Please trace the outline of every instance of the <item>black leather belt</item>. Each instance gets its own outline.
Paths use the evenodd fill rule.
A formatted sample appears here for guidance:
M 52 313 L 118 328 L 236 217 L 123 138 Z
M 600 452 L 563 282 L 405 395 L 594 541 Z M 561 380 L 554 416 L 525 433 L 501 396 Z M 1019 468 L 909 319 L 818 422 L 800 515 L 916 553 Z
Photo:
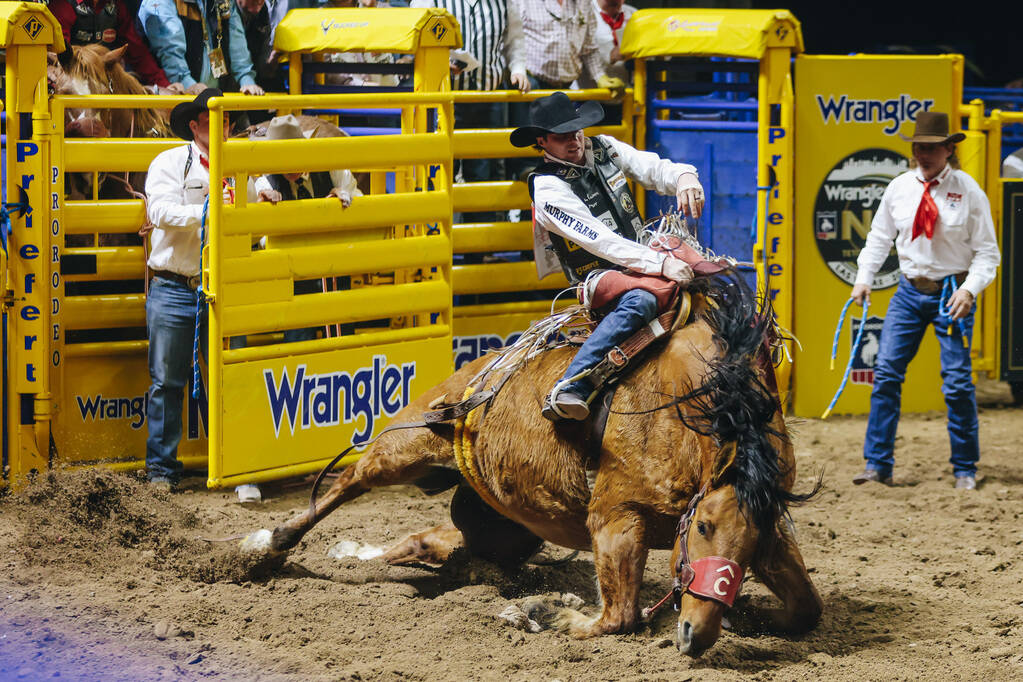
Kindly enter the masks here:
M 934 294 L 941 291 L 943 284 L 943 280 L 936 281 L 925 277 L 915 277 L 906 279 L 920 292 L 926 294 Z M 954 275 L 957 286 L 962 285 L 967 275 L 966 271 Z
M 196 290 L 201 282 L 201 278 L 199 275 L 193 276 L 186 276 L 175 272 L 160 270 L 152 270 L 153 276 L 169 281 L 174 282 L 191 289 Z

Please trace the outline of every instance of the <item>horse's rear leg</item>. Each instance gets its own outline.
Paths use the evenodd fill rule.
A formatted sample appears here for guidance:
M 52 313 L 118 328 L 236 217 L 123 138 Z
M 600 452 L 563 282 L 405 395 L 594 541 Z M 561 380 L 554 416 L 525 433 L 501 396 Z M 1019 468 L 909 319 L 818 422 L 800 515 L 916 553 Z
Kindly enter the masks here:
M 785 521 L 779 521 L 777 534 L 773 547 L 753 568 L 762 581 L 782 602 L 783 608 L 766 610 L 763 614 L 766 624 L 776 631 L 788 633 L 799 633 L 808 631 L 817 625 L 821 617 L 823 606 L 821 599 L 809 576 L 796 543 Z
M 451 504 L 451 522 L 408 536 L 389 550 L 383 557 L 389 564 L 400 565 L 419 563 L 435 567 L 443 564 L 457 548 L 465 547 L 472 555 L 495 563 L 504 568 L 513 568 L 519 566 L 535 553 L 543 543 L 542 539 L 520 524 L 505 517 L 484 502 L 470 486 L 463 483 L 455 491 Z
M 609 516 L 596 525 L 591 517 L 590 526 L 593 539 L 594 562 L 602 600 L 602 613 L 595 619 L 586 619 L 576 611 L 564 610 L 559 615 L 555 623 L 573 636 L 581 638 L 633 630 L 640 623 L 639 593 L 649 548 L 644 544 L 645 521 L 641 515 L 631 510 L 614 509 Z
M 417 479 L 430 473 L 431 466 L 451 459 L 450 441 L 424 428 L 388 434 L 355 463 L 344 469 L 329 490 L 319 498 L 314 510 L 307 510 L 274 530 L 271 541 L 271 551 L 286 551 L 294 547 L 311 528 L 340 505 L 357 497 L 373 488 L 413 482 Z

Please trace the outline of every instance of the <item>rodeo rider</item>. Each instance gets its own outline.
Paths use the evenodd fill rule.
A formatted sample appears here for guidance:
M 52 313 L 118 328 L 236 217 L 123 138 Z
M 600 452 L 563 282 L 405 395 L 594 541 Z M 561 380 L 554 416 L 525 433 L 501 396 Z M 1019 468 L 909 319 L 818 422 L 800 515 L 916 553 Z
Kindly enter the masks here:
M 626 179 L 632 179 L 663 194 L 675 193 L 679 208 L 696 219 L 701 215 L 705 197 L 694 166 L 674 163 L 649 152 L 642 152 L 609 136 L 584 137 L 582 129 L 602 121 L 604 113 L 600 103 L 586 102 L 577 110 L 564 92 L 558 92 L 531 103 L 529 125 L 517 128 L 511 134 L 511 143 L 519 148 L 534 145 L 544 153 L 542 163 L 530 174 L 528 182 L 535 213 L 534 248 L 539 278 L 557 270 L 552 251 L 571 283 L 578 284 L 594 271 L 618 269 L 684 283 L 693 279 L 692 268 L 681 260 L 636 242 L 642 223 Z M 588 399 L 594 388 L 586 378 L 567 381 L 598 364 L 611 349 L 656 317 L 658 302 L 653 293 L 639 288 L 626 291 L 583 344 L 543 406 L 543 415 L 554 422 L 563 419 L 584 420 L 589 414 Z
M 200 232 L 206 199 L 209 193 L 209 120 L 208 99 L 224 94 L 215 88 L 208 88 L 191 101 L 176 105 L 169 116 L 172 132 L 190 143 L 161 152 L 150 164 L 145 187 L 148 200 L 148 217 L 152 225 L 148 266 L 152 274 L 146 304 L 151 384 L 147 421 L 148 429 L 146 468 L 149 482 L 171 491 L 179 481 L 183 467 L 177 456 L 177 447 L 181 437 L 184 388 L 191 376 L 193 340 L 200 272 Z M 239 486 L 239 499 L 258 499 L 258 490 L 253 486 Z M 230 179 L 225 179 L 222 194 L 224 202 L 233 202 L 235 189 Z M 258 195 L 251 178 L 247 189 L 249 202 L 267 200 L 266 196 Z M 206 311 L 203 307 L 201 341 L 206 356 Z M 230 131 L 230 123 L 225 113 L 223 132 L 225 141 Z
M 894 240 L 902 272 L 883 324 L 864 448 L 866 468 L 852 480 L 856 484 L 871 482 L 892 485 L 894 439 L 900 412 L 901 389 L 908 363 L 914 357 L 928 325 L 933 325 L 939 344 L 955 489 L 975 489 L 976 464 L 979 458 L 978 417 L 971 368 L 970 348 L 976 297 L 995 277 L 1000 258 L 988 199 L 975 180 L 958 168 L 954 145 L 966 137 L 963 133 L 949 134 L 949 119 L 946 113 L 925 112 L 918 115 L 913 136 L 909 138 L 916 167 L 896 177 L 885 190 L 858 260 L 858 273 L 851 297 L 862 306 L 869 301 L 872 280 L 888 255 Z

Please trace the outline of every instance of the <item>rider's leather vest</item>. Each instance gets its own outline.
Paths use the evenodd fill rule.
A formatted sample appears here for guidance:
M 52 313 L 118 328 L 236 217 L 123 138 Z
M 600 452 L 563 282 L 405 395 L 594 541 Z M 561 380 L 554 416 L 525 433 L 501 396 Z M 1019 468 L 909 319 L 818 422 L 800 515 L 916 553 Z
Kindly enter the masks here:
M 333 187 L 332 179 L 329 172 L 325 171 L 323 172 L 313 172 L 309 174 L 309 181 L 311 185 L 312 198 L 323 198 L 327 196 Z M 283 175 L 276 174 L 272 174 L 267 176 L 268 181 L 274 189 L 281 193 L 283 201 L 288 201 L 296 198 L 293 194 L 291 184 Z
M 534 178 L 538 175 L 553 175 L 565 181 L 593 215 L 622 237 L 635 241 L 642 223 L 626 178 L 618 162 L 618 155 L 614 149 L 597 138 L 589 138 L 592 143 L 594 170 L 550 162 L 541 163 L 530 176 L 528 183 L 531 199 L 534 192 Z M 583 280 L 590 271 L 597 269 L 620 269 L 618 266 L 553 232 L 548 233 L 567 278 L 573 283 Z
M 185 60 L 192 78 L 198 82 L 201 78 L 207 51 L 218 48 L 222 50 L 224 60 L 228 73 L 217 80 L 219 88 L 224 91 L 237 90 L 238 86 L 231 72 L 229 41 L 229 29 L 230 11 L 239 11 L 233 7 L 234 0 L 205 0 L 207 31 L 211 44 L 204 51 L 203 46 L 205 42 L 201 20 L 202 16 L 197 1 L 175 0 L 175 6 L 185 34 Z M 217 28 L 219 20 L 220 25 L 219 38 Z
M 76 19 L 70 30 L 71 43 L 76 45 L 101 44 L 109 48 L 114 46 L 118 39 L 117 28 L 117 0 L 108 0 L 98 12 L 94 11 L 91 0 L 72 0 L 76 15 Z

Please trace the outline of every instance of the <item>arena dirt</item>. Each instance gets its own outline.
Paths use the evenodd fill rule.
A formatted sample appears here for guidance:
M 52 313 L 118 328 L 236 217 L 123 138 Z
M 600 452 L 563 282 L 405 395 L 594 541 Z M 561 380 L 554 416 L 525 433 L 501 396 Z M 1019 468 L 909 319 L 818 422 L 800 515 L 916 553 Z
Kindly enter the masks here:
M 587 601 L 583 611 L 594 612 L 596 597 L 591 558 L 587 553 L 558 567 L 530 567 L 513 576 L 459 554 L 440 571 L 389 567 L 377 560 L 331 559 L 326 551 L 342 539 L 380 546 L 445 519 L 447 495 L 429 499 L 412 487 L 375 491 L 342 508 L 314 529 L 285 562 L 242 560 L 231 543 L 206 541 L 278 525 L 306 505 L 308 485 L 293 481 L 264 489 L 266 501 L 251 508 L 236 505 L 233 493 L 205 491 L 202 478 L 187 479 L 184 492 L 169 494 L 153 490 L 137 476 L 100 471 L 56 472 L 0 500 L 0 679 L 129 680 L 738 680 L 1023 679 L 1023 457 L 1023 409 L 1007 407 L 1008 388 L 994 382 L 983 387 L 981 488 L 972 494 L 953 491 L 943 414 L 908 415 L 900 427 L 895 488 L 850 485 L 849 478 L 860 469 L 863 417 L 793 422 L 801 489 L 823 468 L 826 489 L 811 505 L 793 511 L 801 549 L 826 606 L 823 621 L 813 633 L 797 638 L 727 632 L 708 654 L 696 661 L 680 656 L 672 644 L 674 622 L 670 611 L 634 634 L 578 641 L 556 632 L 525 633 L 505 625 L 494 616 L 532 596 L 572 592 Z M 669 589 L 668 552 L 654 552 L 650 558 L 641 598 L 651 604 Z M 765 605 L 769 597 L 761 585 L 748 581 L 739 600 Z

